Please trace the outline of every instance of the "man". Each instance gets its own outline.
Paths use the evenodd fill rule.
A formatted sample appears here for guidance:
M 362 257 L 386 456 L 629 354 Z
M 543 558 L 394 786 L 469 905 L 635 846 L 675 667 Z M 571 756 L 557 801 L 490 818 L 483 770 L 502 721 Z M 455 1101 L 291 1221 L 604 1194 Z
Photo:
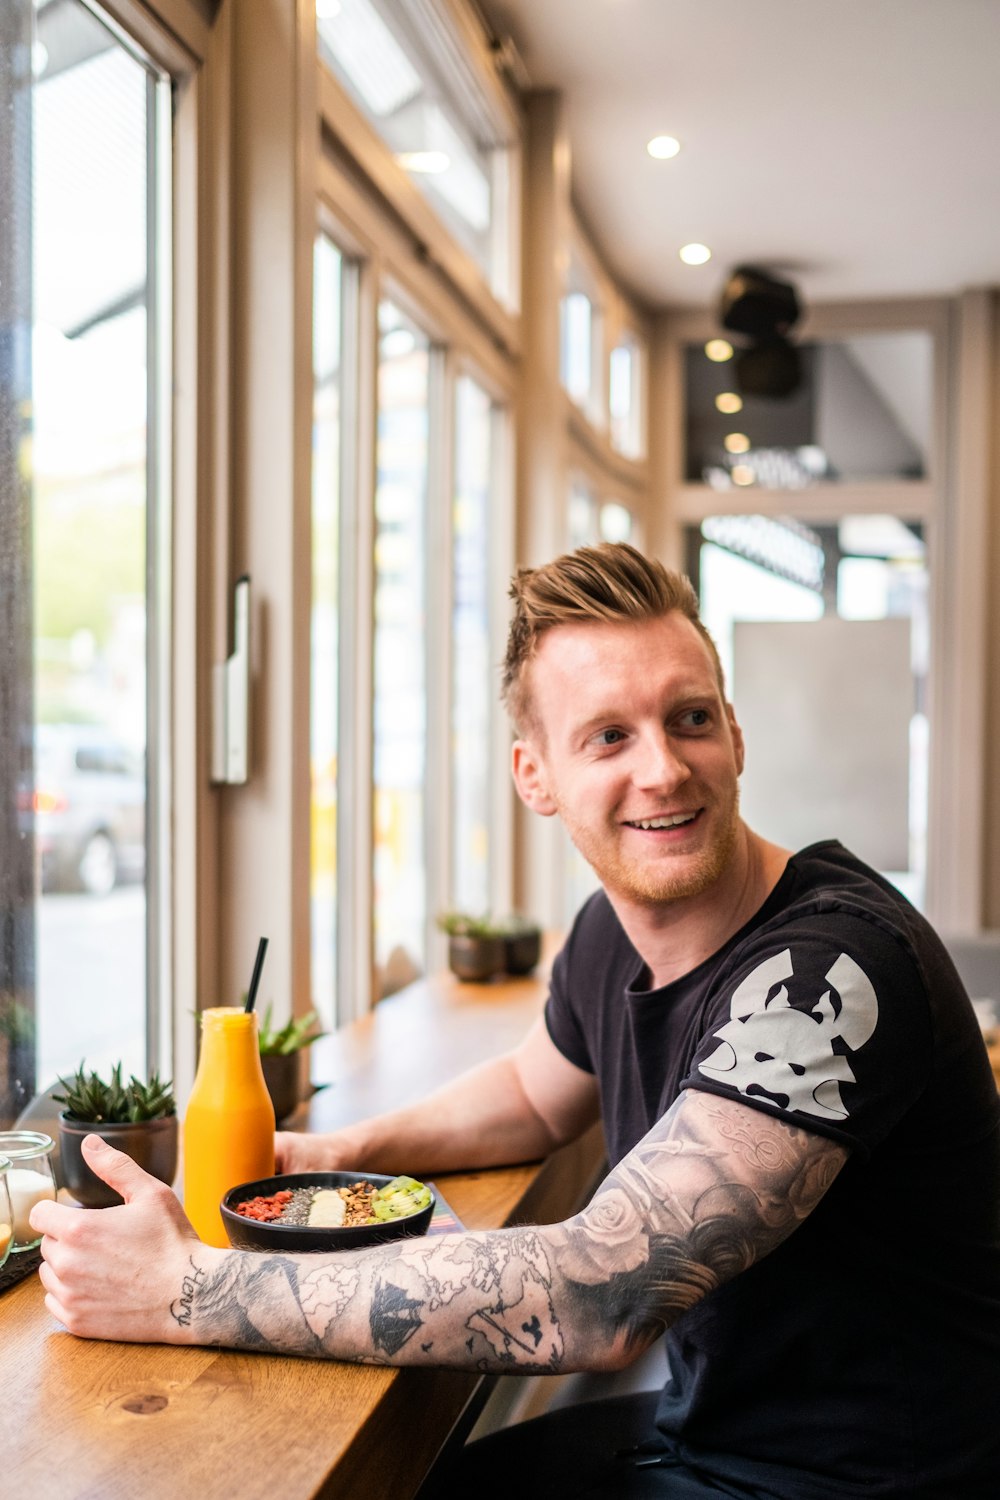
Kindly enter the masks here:
M 422 1172 L 535 1158 L 574 1136 L 601 1111 L 613 1170 L 585 1212 L 560 1225 L 456 1235 L 329 1257 L 255 1257 L 201 1246 L 171 1195 L 107 1147 L 90 1147 L 90 1163 L 129 1199 L 109 1233 L 101 1219 L 46 1203 L 36 1208 L 49 1310 L 81 1336 L 191 1342 L 404 1364 L 440 1364 L 506 1373 L 622 1368 L 667 1329 L 670 1376 L 661 1395 L 551 1417 L 469 1447 L 439 1493 L 702 1497 L 838 1500 L 844 1496 L 995 1497 L 1000 1491 L 1000 1109 L 976 1021 L 949 959 L 926 923 L 889 885 L 832 841 L 792 855 L 750 831 L 738 814 L 743 742 L 689 584 L 627 546 L 598 546 L 518 574 L 503 690 L 518 730 L 512 769 L 521 799 L 542 817 L 558 814 L 601 880 L 555 965 L 546 1015 L 517 1051 L 458 1080 L 431 1101 L 326 1137 L 278 1136 L 282 1169 L 392 1164 L 401 1139 Z M 390 1284 L 419 1309 L 419 1337 L 385 1339 L 375 1311 Z M 155 1283 L 138 1301 L 131 1273 L 140 1254 Z

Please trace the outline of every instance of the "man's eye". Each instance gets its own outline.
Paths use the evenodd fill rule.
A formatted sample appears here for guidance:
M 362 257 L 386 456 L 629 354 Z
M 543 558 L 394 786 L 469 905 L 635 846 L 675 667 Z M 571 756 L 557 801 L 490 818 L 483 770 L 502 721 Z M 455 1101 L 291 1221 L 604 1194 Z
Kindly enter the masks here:
M 622 731 L 615 729 L 606 729 L 599 732 L 595 738 L 598 745 L 603 746 L 608 746 L 613 745 L 621 741 L 624 737 Z
M 695 709 L 689 711 L 683 715 L 683 720 L 689 727 L 698 728 L 707 726 L 710 722 L 710 715 L 708 711 L 703 709 Z

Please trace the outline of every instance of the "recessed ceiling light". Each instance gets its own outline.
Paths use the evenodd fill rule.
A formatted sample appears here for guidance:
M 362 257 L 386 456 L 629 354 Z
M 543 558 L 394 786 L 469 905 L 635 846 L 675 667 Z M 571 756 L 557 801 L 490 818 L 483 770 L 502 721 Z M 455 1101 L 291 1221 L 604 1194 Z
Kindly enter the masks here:
M 715 338 L 708 341 L 704 347 L 706 356 L 714 362 L 724 362 L 732 358 L 734 353 L 733 346 L 726 340 L 719 338 Z
M 744 405 L 742 399 L 736 392 L 722 392 L 716 396 L 715 403 L 717 410 L 724 414 L 731 415 L 739 413 Z
M 731 471 L 731 477 L 734 483 L 740 486 L 746 486 L 753 485 L 755 481 L 755 471 L 749 465 L 743 464 L 738 464 L 733 467 Z
M 703 265 L 711 258 L 711 250 L 706 246 L 697 242 L 692 242 L 682 247 L 679 251 L 679 255 L 683 262 L 690 265 Z
M 750 449 L 751 445 L 749 437 L 742 433 L 735 432 L 726 435 L 724 439 L 724 445 L 727 451 L 734 454 L 747 453 Z
M 437 175 L 449 170 L 451 160 L 445 152 L 438 150 L 398 152 L 395 159 L 409 172 L 428 175 Z
M 680 150 L 680 142 L 674 137 L 667 135 L 656 135 L 647 144 L 647 152 L 652 158 L 664 160 L 675 157 Z

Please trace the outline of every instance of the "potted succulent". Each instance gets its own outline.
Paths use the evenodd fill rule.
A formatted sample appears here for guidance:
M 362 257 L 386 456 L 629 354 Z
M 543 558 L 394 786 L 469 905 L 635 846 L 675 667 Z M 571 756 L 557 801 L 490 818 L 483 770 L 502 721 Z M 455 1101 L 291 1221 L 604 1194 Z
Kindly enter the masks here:
M 298 1104 L 300 1096 L 300 1053 L 326 1034 L 317 1028 L 319 1018 L 314 1009 L 301 1018 L 292 1018 L 279 1028 L 272 1027 L 272 1005 L 268 1004 L 261 1016 L 259 1026 L 259 1048 L 264 1079 L 274 1107 L 276 1120 L 280 1121 L 292 1113 Z
M 93 1133 L 133 1158 L 143 1169 L 162 1182 L 173 1183 L 177 1164 L 178 1126 L 175 1101 L 170 1080 L 163 1083 L 155 1072 L 144 1085 L 133 1075 L 126 1085 L 122 1080 L 122 1066 L 119 1061 L 112 1070 L 110 1082 L 106 1082 L 95 1072 L 86 1073 L 84 1062 L 69 1081 L 59 1077 L 65 1093 L 52 1095 L 54 1101 L 66 1106 L 59 1119 L 61 1174 L 69 1193 L 86 1207 L 105 1207 L 120 1204 L 123 1199 L 94 1174 L 84 1160 L 80 1148 L 84 1136 Z
M 531 919 L 514 913 L 496 924 L 504 942 L 504 971 L 511 976 L 521 976 L 529 974 L 537 965 L 541 956 L 542 933 L 538 924 Z
M 436 925 L 449 937 L 448 960 L 451 971 L 462 981 L 485 982 L 504 970 L 505 960 L 504 940 L 502 934 L 487 916 L 478 917 L 459 912 L 450 912 L 439 915 Z

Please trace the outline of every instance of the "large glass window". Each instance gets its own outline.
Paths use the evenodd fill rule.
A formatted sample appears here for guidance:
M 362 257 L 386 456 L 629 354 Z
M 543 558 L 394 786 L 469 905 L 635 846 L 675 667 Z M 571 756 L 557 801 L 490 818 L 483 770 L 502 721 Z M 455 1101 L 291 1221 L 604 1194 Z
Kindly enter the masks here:
M 6 352 L 0 384 L 0 562 L 4 575 L 0 680 L 5 830 L 2 907 L 17 918 L 4 948 L 0 993 L 0 1114 L 11 1115 L 36 1084 L 45 1087 L 82 1060 L 100 1070 L 121 1059 L 127 1072 L 144 1072 L 156 1038 L 147 1028 L 147 958 L 155 915 L 146 896 L 158 831 L 147 789 L 163 724 L 147 662 L 160 659 L 152 625 L 165 630 L 165 598 L 157 598 L 159 511 L 168 498 L 157 493 L 158 461 L 171 445 L 158 414 L 166 342 L 154 338 L 160 247 L 169 241 L 153 162 L 164 160 L 156 126 L 165 87 L 83 3 L 41 4 L 5 6 L 0 28 L 0 138 L 6 158 L 0 171 L 0 326 Z M 15 71 L 26 55 L 33 61 L 29 91 Z M 34 878 L 25 886 L 19 873 L 29 850 Z
M 504 303 L 515 305 L 515 287 L 512 205 L 512 138 L 466 61 L 462 47 L 429 27 L 427 10 L 403 0 L 317 0 L 317 22 L 321 56 L 437 211 L 449 230 L 480 266 L 491 288 Z
M 484 913 L 490 904 L 489 833 L 492 765 L 491 732 L 495 684 L 491 650 L 490 502 L 492 485 L 494 408 L 489 396 L 472 378 L 464 377 L 457 381 L 455 487 L 453 515 L 452 710 L 452 859 L 450 904 L 457 909 Z
M 374 890 L 375 952 L 382 995 L 412 978 L 424 968 L 427 903 L 425 858 L 426 719 L 426 530 L 428 467 L 430 347 L 427 337 L 391 302 L 383 301 L 379 310 L 378 414 L 375 559 L 374 712 Z
M 314 264 L 314 393 L 313 438 L 311 680 L 311 953 L 313 1002 L 328 1028 L 336 1022 L 338 770 L 339 736 L 339 653 L 342 397 L 342 256 L 334 244 L 322 234 L 316 242 Z
M 16 731 L 3 733 L 4 846 L 19 857 L 4 863 L 4 908 L 14 898 L 19 957 L 0 979 L 0 1115 L 11 1116 L 29 1094 L 80 1064 L 143 1073 L 157 1051 L 146 956 L 160 933 L 148 894 L 157 827 L 147 786 L 157 773 L 156 746 L 165 728 L 149 661 L 157 661 L 166 625 L 162 561 L 157 552 L 160 456 L 169 439 L 153 422 L 166 381 L 165 342 L 154 339 L 162 247 L 169 241 L 156 174 L 166 174 L 163 84 L 82 4 L 6 8 L 0 67 L 0 110 L 10 156 L 0 166 L 5 188 L 0 204 L 0 324 L 16 355 L 1 376 L 0 511 L 6 612 L 0 683 L 6 705 L 16 705 Z M 10 66 L 18 55 L 31 56 L 30 109 Z M 30 848 L 34 878 L 15 892 L 16 862 Z

